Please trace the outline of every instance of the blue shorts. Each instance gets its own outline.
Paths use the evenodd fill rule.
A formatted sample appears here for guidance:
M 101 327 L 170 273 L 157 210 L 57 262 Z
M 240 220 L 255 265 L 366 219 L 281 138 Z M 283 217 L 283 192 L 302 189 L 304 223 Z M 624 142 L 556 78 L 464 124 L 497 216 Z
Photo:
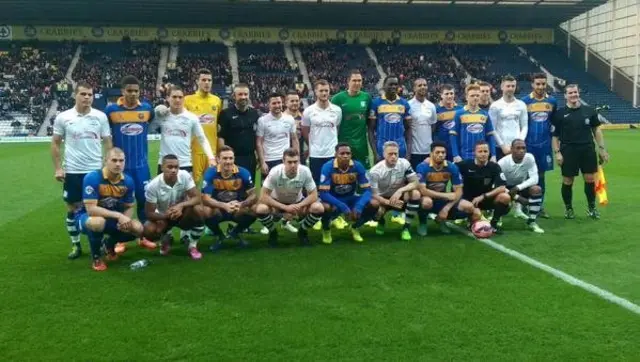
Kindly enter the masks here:
M 135 240 L 136 236 L 132 234 L 123 232 L 117 229 L 117 225 L 118 221 L 115 219 L 108 218 L 110 219 L 105 219 L 105 225 L 104 229 L 102 233 L 109 235 L 112 239 L 118 242 L 125 242 Z M 90 216 L 85 212 L 81 212 L 77 217 L 81 232 L 87 236 L 90 232 L 87 227 L 86 224 Z
M 345 203 L 352 211 L 360 198 L 360 196 L 354 194 L 354 195 L 343 197 L 336 197 L 338 200 L 344 203 Z
M 149 183 L 150 179 L 150 172 L 148 167 L 142 167 L 144 168 L 125 169 L 124 173 L 128 175 L 133 179 L 135 187 L 135 195 L 136 201 L 138 205 L 144 205 L 146 201 L 145 196 L 145 186 Z
M 401 158 L 405 158 L 406 156 L 406 142 L 403 138 L 402 140 L 379 140 L 376 144 L 376 148 L 379 159 L 374 162 L 378 162 L 384 158 L 383 147 L 385 142 L 390 141 L 394 141 L 398 143 L 399 147 L 399 157 Z
M 63 185 L 63 200 L 68 204 L 72 204 L 82 202 L 83 188 L 83 181 L 86 174 L 72 174 L 66 173 Z
M 463 219 L 468 217 L 470 215 L 465 212 L 458 210 L 459 204 L 458 200 L 451 208 L 447 216 L 447 219 L 450 220 Z M 433 200 L 433 207 L 427 212 L 437 214 L 450 202 L 445 200 Z
M 547 145 L 527 145 L 527 152 L 531 153 L 534 156 L 538 170 L 540 173 L 548 171 L 552 171 L 554 168 L 554 162 L 552 150 L 551 145 L 545 144 Z

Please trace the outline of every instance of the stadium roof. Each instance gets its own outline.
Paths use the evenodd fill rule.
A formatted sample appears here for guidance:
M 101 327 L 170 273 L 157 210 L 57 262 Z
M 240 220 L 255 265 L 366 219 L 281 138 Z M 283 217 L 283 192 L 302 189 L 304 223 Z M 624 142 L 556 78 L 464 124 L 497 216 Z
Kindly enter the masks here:
M 5 0 L 0 10 L 0 23 L 43 25 L 53 24 L 62 25 L 96 25 L 229 26 L 327 27 L 374 28 L 389 27 L 412 28 L 480 28 L 513 27 L 528 28 L 553 27 L 604 3 L 608 0 L 170 0 L 56 0 Z

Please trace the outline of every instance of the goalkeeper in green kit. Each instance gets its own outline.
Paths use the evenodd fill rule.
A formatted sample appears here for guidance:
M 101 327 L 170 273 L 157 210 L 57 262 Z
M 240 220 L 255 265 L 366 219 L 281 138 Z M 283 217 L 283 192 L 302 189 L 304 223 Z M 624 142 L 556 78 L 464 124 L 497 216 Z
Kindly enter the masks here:
M 352 70 L 349 75 L 348 82 L 348 90 L 337 93 L 330 101 L 342 109 L 342 120 L 339 126 L 338 135 L 338 142 L 343 142 L 349 144 L 352 152 L 352 159 L 358 161 L 364 165 L 366 170 L 370 169 L 371 164 L 369 160 L 369 145 L 367 139 L 368 128 L 367 125 L 372 98 L 370 94 L 361 90 L 363 86 L 363 76 L 359 70 Z M 345 228 L 348 224 L 341 218 L 337 218 L 335 221 L 337 229 Z M 375 222 L 369 222 L 367 226 L 375 226 Z
M 363 77 L 359 70 L 351 70 L 348 82 L 348 90 L 336 94 L 331 100 L 332 103 L 338 106 L 342 109 L 342 121 L 339 127 L 338 134 L 338 142 L 344 142 L 350 145 L 353 155 L 353 159 L 362 163 L 368 171 L 370 167 L 369 156 L 369 148 L 367 140 L 367 126 L 370 104 L 372 99 L 370 94 L 361 90 L 363 85 Z

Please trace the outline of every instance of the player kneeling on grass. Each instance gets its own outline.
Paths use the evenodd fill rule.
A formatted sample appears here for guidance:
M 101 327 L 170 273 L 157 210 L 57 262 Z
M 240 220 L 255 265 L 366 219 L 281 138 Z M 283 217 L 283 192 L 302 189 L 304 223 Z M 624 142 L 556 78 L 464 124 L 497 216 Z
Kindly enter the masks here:
M 320 184 L 319 189 L 325 212 L 322 218 L 322 242 L 326 244 L 332 244 L 332 237 L 330 227 L 331 221 L 341 215 L 345 215 L 345 219 L 349 219 L 354 223 L 351 230 L 354 241 L 359 242 L 363 241 L 358 229 L 375 215 L 375 210 L 368 206 L 371 199 L 371 191 L 364 166 L 358 161 L 353 160 L 350 146 L 346 143 L 338 143 L 335 148 L 335 159 L 326 162 L 321 169 Z M 356 194 L 359 185 L 362 194 Z
M 161 247 L 160 252 L 163 256 L 169 254 L 173 240 L 171 230 L 176 226 L 188 234 L 188 250 L 192 259 L 197 260 L 201 259 L 202 255 L 197 248 L 197 244 L 204 231 L 203 216 L 203 208 L 201 204 L 201 196 L 190 173 L 185 170 L 180 170 L 178 156 L 169 153 L 161 159 L 161 174 L 155 177 L 147 186 L 145 192 L 146 203 L 145 210 L 147 221 L 144 225 L 144 234 L 146 238 L 155 241 L 161 239 Z
M 406 241 L 411 240 L 411 235 L 409 229 L 411 222 L 415 217 L 420 207 L 420 194 L 417 189 L 418 187 L 418 177 L 412 168 L 409 161 L 403 158 L 399 158 L 399 147 L 397 143 L 393 141 L 387 141 L 383 146 L 383 155 L 384 159 L 375 165 L 369 172 L 369 177 L 372 193 L 371 207 L 377 210 L 378 223 L 376 227 L 376 234 L 383 235 L 384 231 L 385 220 L 384 216 L 387 211 L 405 211 L 405 220 L 401 236 L 402 240 Z
M 480 211 L 474 207 L 472 203 L 462 198 L 463 192 L 463 183 L 458 167 L 453 163 L 446 160 L 446 144 L 439 141 L 431 143 L 431 157 L 418 165 L 417 170 L 420 180 L 420 192 L 423 197 L 419 217 L 420 224 L 418 230 L 419 235 L 427 236 L 427 213 L 437 214 L 436 219 L 440 224 L 441 231 L 446 234 L 451 233 L 444 221 L 469 217 L 472 222 L 480 219 Z M 449 183 L 453 191 L 448 191 L 450 188 Z
M 324 212 L 323 205 L 318 201 L 318 193 L 309 168 L 300 164 L 299 152 L 292 147 L 283 152 L 283 163 L 272 168 L 263 184 L 259 203 L 255 208 L 258 218 L 269 231 L 269 246 L 277 246 L 278 236 L 274 220 L 289 215 L 301 219 L 298 237 L 302 246 L 311 246 L 308 237 L 308 229 L 321 219 Z M 306 198 L 301 192 L 306 189 Z
M 505 186 L 505 177 L 499 165 L 489 159 L 490 155 L 489 146 L 486 141 L 480 140 L 475 144 L 474 153 L 474 159 L 461 161 L 457 164 L 464 183 L 463 194 L 463 199 L 472 202 L 473 205 L 483 211 L 493 211 L 493 215 L 491 219 L 491 224 L 494 233 L 501 233 L 500 226 L 501 217 L 505 215 L 509 212 L 509 205 L 511 200 Z
M 498 161 L 503 174 L 504 174 L 509 195 L 509 200 L 528 206 L 529 216 L 526 215 L 528 228 L 537 233 L 544 233 L 544 231 L 537 223 L 537 218 L 540 212 L 542 203 L 542 188 L 538 186 L 539 176 L 537 165 L 534 157 L 531 153 L 527 153 L 526 143 L 520 139 L 515 139 L 511 145 L 511 154 L 504 157 Z
M 216 241 L 209 249 L 215 252 L 222 248 L 223 242 L 227 237 L 236 240 L 241 247 L 245 247 L 249 244 L 241 238 L 240 233 L 251 225 L 256 219 L 252 207 L 255 203 L 254 185 L 250 171 L 235 164 L 235 157 L 233 149 L 228 146 L 222 146 L 218 154 L 218 166 L 210 168 L 205 172 L 202 191 L 205 216 L 205 223 L 216 237 Z M 226 237 L 220 227 L 220 222 L 231 221 L 236 222 L 235 226 Z
M 101 170 L 92 171 L 85 176 L 83 182 L 83 199 L 84 209 L 78 216 L 80 228 L 88 237 L 93 261 L 92 266 L 95 271 L 105 271 L 108 267 L 101 258 L 103 243 L 107 253 L 107 259 L 116 261 L 117 255 L 114 248 L 117 241 L 130 241 L 143 235 L 143 225 L 138 221 L 132 219 L 134 208 L 134 196 L 135 184 L 131 177 L 123 173 L 125 162 L 124 152 L 118 148 L 112 148 L 107 152 L 105 167 Z M 103 240 L 105 234 L 109 237 Z

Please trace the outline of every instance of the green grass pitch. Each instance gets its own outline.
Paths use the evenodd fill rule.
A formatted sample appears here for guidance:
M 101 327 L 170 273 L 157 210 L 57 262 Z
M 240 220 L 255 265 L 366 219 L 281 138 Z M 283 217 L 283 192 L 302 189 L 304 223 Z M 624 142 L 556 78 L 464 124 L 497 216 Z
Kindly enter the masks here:
M 248 236 L 253 246 L 248 250 L 226 250 L 214 255 L 207 250 L 213 240 L 206 236 L 200 244 L 205 256 L 199 263 L 189 259 L 184 249 L 176 248 L 171 257 L 161 257 L 133 246 L 103 274 L 91 271 L 88 256 L 68 262 L 69 241 L 65 229 L 61 185 L 54 181 L 48 144 L 1 144 L 0 149 L 3 194 L 0 211 L 0 360 L 160 361 L 345 360 L 508 360 L 599 361 L 640 359 L 640 317 L 462 235 L 443 236 L 432 226 L 427 238 L 414 237 L 410 242 L 399 241 L 399 229 L 390 223 L 385 237 L 376 237 L 372 228 L 363 230 L 364 244 L 355 245 L 346 231 L 334 231 L 334 245 L 296 248 L 294 236 L 282 230 L 280 239 L 292 246 L 274 250 L 266 248 L 266 238 L 261 235 Z M 547 233 L 538 236 L 526 230 L 523 223 L 508 216 L 505 221 L 505 234 L 493 240 L 638 304 L 640 300 L 640 238 L 637 233 L 640 198 L 640 134 L 632 131 L 608 131 L 605 135 L 613 159 L 606 169 L 611 204 L 602 210 L 601 221 L 587 220 L 581 179 L 574 186 L 576 221 L 563 220 L 558 171 L 549 174 L 546 206 L 553 218 L 539 221 Z M 140 271 L 130 271 L 128 265 L 139 258 L 150 258 L 153 264 Z M 152 167 L 154 171 L 158 144 L 151 144 Z M 321 234 L 312 231 L 311 238 L 318 242 Z M 89 249 L 83 236 L 83 249 Z

